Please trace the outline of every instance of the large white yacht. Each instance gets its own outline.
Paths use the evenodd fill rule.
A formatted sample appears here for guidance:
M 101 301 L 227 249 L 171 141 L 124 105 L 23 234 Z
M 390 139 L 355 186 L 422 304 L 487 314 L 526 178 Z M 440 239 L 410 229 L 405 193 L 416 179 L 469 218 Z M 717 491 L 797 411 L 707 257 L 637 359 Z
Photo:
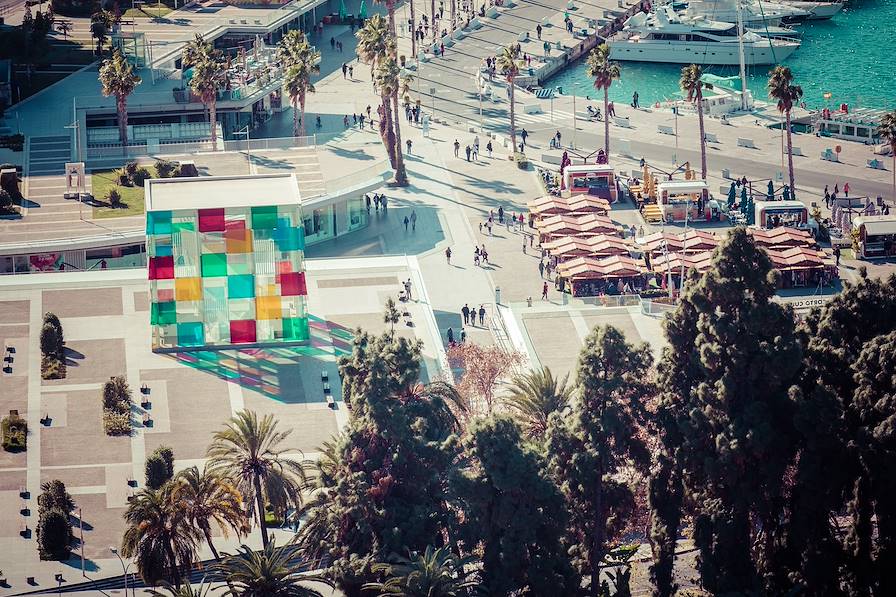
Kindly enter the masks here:
M 740 61 L 737 25 L 678 15 L 671 6 L 658 6 L 653 13 L 638 13 L 627 20 L 622 31 L 608 39 L 611 60 L 711 65 L 739 65 Z M 743 34 L 744 65 L 757 65 L 778 64 L 790 56 L 801 45 L 798 40 L 776 38 L 770 39 L 746 30 Z
M 780 3 L 750 0 L 741 0 L 741 14 L 744 26 L 748 28 L 760 28 L 764 26 L 776 26 L 782 23 L 792 23 L 804 21 L 810 16 L 808 11 L 796 6 Z M 729 23 L 737 23 L 737 0 L 690 0 L 684 12 L 685 16 Z
M 831 18 L 843 9 L 844 5 L 843 0 L 824 1 L 786 0 L 782 0 L 785 4 L 808 13 L 807 20 L 823 20 Z

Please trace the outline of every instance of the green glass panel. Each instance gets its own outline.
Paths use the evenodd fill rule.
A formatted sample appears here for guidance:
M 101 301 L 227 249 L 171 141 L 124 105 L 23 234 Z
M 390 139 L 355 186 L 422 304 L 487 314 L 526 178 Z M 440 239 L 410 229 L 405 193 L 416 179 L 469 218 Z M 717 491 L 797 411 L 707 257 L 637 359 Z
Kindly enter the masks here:
M 204 337 L 203 324 L 198 322 L 177 323 L 178 346 L 200 346 L 204 344 Z
M 232 299 L 249 298 L 254 297 L 254 276 L 250 275 L 233 275 L 228 277 L 228 297 Z
M 151 307 L 151 325 L 172 325 L 177 322 L 176 313 L 176 301 L 167 301 L 169 302 L 153 303 Z
M 171 225 L 174 231 L 195 231 L 196 227 L 194 222 L 189 221 L 187 222 L 175 222 Z
M 227 276 L 227 263 L 226 254 L 203 254 L 201 257 L 201 273 L 202 277 L 212 277 Z
M 275 227 L 277 223 L 277 206 L 260 206 L 260 207 L 251 207 L 251 225 L 253 229 L 271 229 Z
M 309 339 L 308 321 L 307 318 L 301 317 L 303 318 L 283 318 L 283 339 L 289 341 L 304 341 Z

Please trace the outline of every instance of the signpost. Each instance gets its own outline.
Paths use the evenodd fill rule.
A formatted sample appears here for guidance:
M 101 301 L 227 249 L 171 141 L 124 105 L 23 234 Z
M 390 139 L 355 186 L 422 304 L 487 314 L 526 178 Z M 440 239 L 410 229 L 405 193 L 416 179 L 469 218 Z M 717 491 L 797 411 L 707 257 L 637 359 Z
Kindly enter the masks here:
M 63 197 L 67 199 L 73 196 L 79 201 L 79 219 L 83 219 L 81 212 L 82 200 L 82 195 L 85 191 L 85 166 L 84 162 L 69 162 L 65 164 L 66 184 L 66 191 Z

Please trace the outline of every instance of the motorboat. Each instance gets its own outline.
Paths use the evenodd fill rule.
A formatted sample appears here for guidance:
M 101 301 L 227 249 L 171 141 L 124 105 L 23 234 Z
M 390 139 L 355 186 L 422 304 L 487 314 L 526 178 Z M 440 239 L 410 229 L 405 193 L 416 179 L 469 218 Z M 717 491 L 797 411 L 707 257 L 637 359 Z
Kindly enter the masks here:
M 638 13 L 629 18 L 621 31 L 608 39 L 611 60 L 664 63 L 715 65 L 737 65 L 741 63 L 738 29 L 734 24 L 680 15 L 670 6 L 658 6 L 653 13 Z M 800 40 L 785 38 L 768 38 L 751 31 L 743 31 L 743 65 L 764 65 L 781 63 L 800 47 Z
M 799 30 L 784 26 L 770 26 L 752 27 L 746 27 L 747 31 L 752 32 L 760 36 L 772 39 L 774 38 L 799 39 L 802 37 L 802 32 Z
M 686 17 L 702 18 L 729 23 L 737 23 L 737 2 L 741 1 L 741 17 L 745 28 L 760 28 L 767 25 L 776 26 L 785 23 L 798 23 L 811 17 L 808 11 L 790 4 L 752 0 L 690 0 L 684 13 Z M 809 1 L 804 4 L 814 4 Z
M 808 13 L 807 20 L 825 20 L 831 18 L 842 10 L 844 6 L 843 0 L 837 1 L 814 1 L 792 0 L 782 0 L 783 3 L 794 8 L 804 11 Z

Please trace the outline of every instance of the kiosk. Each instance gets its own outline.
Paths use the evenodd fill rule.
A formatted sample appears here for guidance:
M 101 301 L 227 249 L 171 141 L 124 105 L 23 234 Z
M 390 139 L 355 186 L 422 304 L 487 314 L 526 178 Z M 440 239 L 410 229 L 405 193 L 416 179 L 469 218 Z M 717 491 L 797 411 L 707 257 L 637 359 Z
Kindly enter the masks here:
M 805 204 L 798 200 L 776 201 L 767 201 L 755 200 L 754 205 L 756 226 L 767 229 L 785 226 L 805 229 L 808 225 L 808 209 Z
M 711 219 L 710 199 L 708 186 L 704 180 L 673 180 L 660 182 L 657 186 L 658 196 L 658 204 L 662 217 L 666 222 L 703 221 Z
M 866 259 L 873 258 L 886 258 L 894 255 L 894 240 L 896 240 L 896 215 L 884 215 L 864 216 L 854 218 L 852 224 L 853 228 L 858 234 L 858 252 L 861 257 Z
M 619 196 L 614 170 L 611 166 L 595 164 L 571 165 L 565 168 L 563 174 L 563 183 L 570 195 L 587 194 L 603 198 L 613 204 Z

